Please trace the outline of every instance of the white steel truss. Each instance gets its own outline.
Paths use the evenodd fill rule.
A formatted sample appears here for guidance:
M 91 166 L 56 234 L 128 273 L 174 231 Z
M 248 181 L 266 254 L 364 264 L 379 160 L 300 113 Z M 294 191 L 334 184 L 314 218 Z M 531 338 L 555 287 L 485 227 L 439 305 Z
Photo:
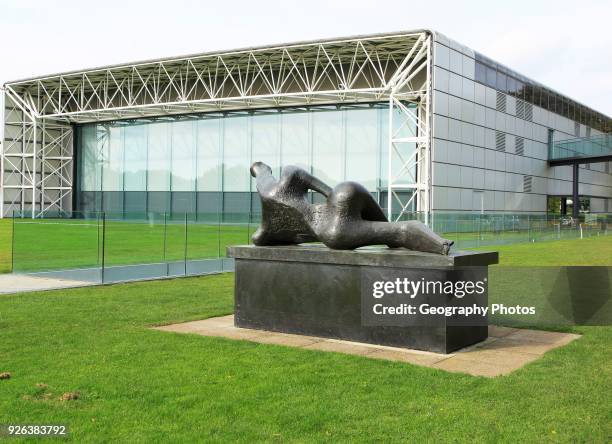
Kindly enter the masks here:
M 22 108 L 9 91 L 3 91 L 4 100 L 4 110 L 3 141 L 1 161 L 2 165 L 2 215 L 6 207 L 10 211 L 16 211 L 23 212 L 27 209 L 32 209 L 32 215 L 35 216 L 32 204 L 35 200 L 36 159 L 34 154 L 37 141 L 36 119 L 31 114 Z
M 399 217 L 411 209 L 412 201 L 416 202 L 416 210 L 427 212 L 429 208 L 427 163 L 430 145 L 431 33 L 424 31 L 359 37 L 212 53 L 79 71 L 7 83 L 4 145 L 1 158 L 3 165 L 2 190 L 6 190 L 0 214 L 6 214 L 9 209 L 31 210 L 34 217 L 48 212 L 68 209 L 72 188 L 72 126 L 80 123 L 215 111 L 307 105 L 388 101 L 390 106 L 389 173 L 388 192 L 391 216 L 392 195 L 400 206 Z M 407 119 L 399 127 L 411 128 L 414 140 L 408 141 L 392 128 L 401 118 Z M 417 155 L 407 157 L 403 145 L 417 144 Z M 406 203 L 402 189 L 412 190 Z M 18 190 L 7 201 L 8 189 Z
M 4 92 L 4 118 L 2 144 L 0 155 L 0 187 L 2 194 L 0 201 L 0 214 L 5 215 L 16 211 L 23 215 L 27 213 L 34 217 L 50 212 L 60 212 L 70 209 L 72 187 L 73 135 L 72 126 L 62 122 L 37 118 L 21 105 L 9 89 Z
M 421 42 L 413 47 L 405 60 L 406 66 L 400 67 L 391 81 L 391 93 L 389 97 L 389 131 L 387 211 L 389 220 L 399 220 L 409 213 L 416 212 L 423 215 L 425 224 L 429 224 L 431 176 L 430 152 L 431 144 L 430 119 L 431 97 L 431 57 L 432 47 L 430 38 L 424 38 Z M 394 212 L 394 203 L 398 204 L 399 211 Z

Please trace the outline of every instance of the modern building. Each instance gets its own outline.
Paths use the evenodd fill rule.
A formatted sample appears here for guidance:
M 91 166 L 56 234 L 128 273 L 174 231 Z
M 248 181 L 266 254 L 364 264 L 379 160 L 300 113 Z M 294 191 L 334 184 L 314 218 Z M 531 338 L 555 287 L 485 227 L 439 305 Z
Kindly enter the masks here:
M 9 216 L 15 211 L 35 218 L 73 211 L 88 213 L 102 211 L 115 214 L 194 213 L 199 217 L 241 222 L 259 209 L 248 165 L 257 160 L 269 163 L 277 174 L 281 165 L 300 165 L 331 185 L 344 180 L 356 180 L 367 186 L 394 219 L 418 212 L 427 221 L 435 214 L 459 213 L 542 214 L 568 211 L 578 192 L 583 211 L 602 214 L 612 211 L 611 118 L 556 92 L 434 31 L 418 30 L 216 52 L 81 70 L 9 82 L 4 85 L 4 110 L 0 215 Z

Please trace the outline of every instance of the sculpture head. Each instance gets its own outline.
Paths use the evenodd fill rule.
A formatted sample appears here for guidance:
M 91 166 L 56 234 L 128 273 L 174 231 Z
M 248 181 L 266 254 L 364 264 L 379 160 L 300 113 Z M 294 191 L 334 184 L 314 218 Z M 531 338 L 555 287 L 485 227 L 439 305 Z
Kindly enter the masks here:
M 250 172 L 252 177 L 255 177 L 268 175 L 272 175 L 272 171 L 271 167 L 266 164 L 262 162 L 254 162 L 250 168 Z

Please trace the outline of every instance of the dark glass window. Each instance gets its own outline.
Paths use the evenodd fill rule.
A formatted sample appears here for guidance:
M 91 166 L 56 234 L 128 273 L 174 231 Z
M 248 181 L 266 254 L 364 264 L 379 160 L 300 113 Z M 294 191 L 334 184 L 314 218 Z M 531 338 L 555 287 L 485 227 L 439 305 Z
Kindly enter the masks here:
M 550 91 L 549 92 L 549 110 L 552 112 L 556 112 L 557 96 L 554 92 Z
M 486 69 L 486 82 L 487 86 L 494 88 L 496 88 L 496 70 L 487 66 Z
M 600 114 L 597 119 L 596 128 L 599 129 L 603 129 L 604 125 L 604 120 L 602 116 Z
M 530 85 L 528 89 L 529 94 L 530 92 L 531 97 L 530 102 L 536 105 L 539 103 L 539 96 L 537 95 L 538 91 L 536 86 L 534 85 Z
M 126 213 L 133 213 L 133 216 L 145 214 L 147 211 L 146 203 L 147 205 L 147 196 L 145 191 L 127 191 L 123 193 L 124 211 Z
M 545 91 L 542 87 L 537 87 L 537 89 L 538 103 L 540 107 L 546 109 L 547 107 L 547 97 Z
M 496 89 L 502 92 L 506 92 L 507 90 L 507 78 L 506 74 L 503 73 L 498 71 L 497 73 L 496 82 Z
M 525 84 L 519 80 L 517 80 L 517 92 L 516 97 L 524 100 L 525 94 Z
M 583 114 L 583 123 L 588 126 L 590 126 L 590 110 L 587 108 L 585 108 Z
M 481 55 L 476 52 L 475 80 L 497 90 L 508 94 L 532 104 L 604 132 L 609 132 L 612 128 L 612 120 L 606 116 L 581 105 L 564 96 L 557 94 L 502 66 Z
M 555 101 L 556 105 L 555 112 L 561 115 L 562 115 L 563 111 L 563 101 L 562 97 L 557 94 L 555 94 Z
M 562 115 L 566 117 L 571 118 L 570 116 L 569 107 L 569 100 L 566 98 L 564 98 L 563 101 Z
M 524 100 L 528 102 L 529 103 L 534 103 L 534 87 L 530 84 L 526 84 L 524 89 L 525 91 Z
M 548 107 L 548 96 L 547 92 L 545 88 L 540 88 L 540 106 L 545 109 L 549 108 Z
M 475 67 L 475 80 L 478 82 L 482 83 L 486 83 L 486 66 L 479 62 L 476 62 Z
M 148 191 L 147 194 L 147 207 L 149 212 L 162 213 L 166 213 L 170 211 L 170 192 L 160 191 Z
M 548 105 L 549 103 L 548 110 L 554 112 L 555 112 L 556 108 L 556 96 L 554 93 L 550 92 L 548 94 Z
M 508 93 L 513 96 L 516 96 L 517 86 L 517 82 L 515 78 L 509 76 L 508 79 L 507 83 Z

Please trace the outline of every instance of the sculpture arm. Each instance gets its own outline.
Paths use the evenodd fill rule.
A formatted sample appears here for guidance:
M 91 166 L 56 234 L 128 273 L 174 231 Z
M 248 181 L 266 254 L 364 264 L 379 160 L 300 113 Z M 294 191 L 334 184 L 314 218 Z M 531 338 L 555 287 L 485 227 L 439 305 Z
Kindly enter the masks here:
M 280 181 L 285 186 L 291 189 L 299 190 L 304 193 L 310 190 L 320 193 L 326 197 L 330 195 L 332 188 L 302 168 L 294 166 L 288 166 L 283 168 Z
M 324 182 L 311 175 L 307 173 L 306 182 L 308 184 L 308 188 L 312 190 L 322 194 L 323 196 L 328 197 L 331 192 L 331 187 Z
M 256 179 L 256 184 L 257 188 L 259 191 L 263 191 L 272 188 L 277 182 L 272 175 L 258 175 L 254 178 Z

